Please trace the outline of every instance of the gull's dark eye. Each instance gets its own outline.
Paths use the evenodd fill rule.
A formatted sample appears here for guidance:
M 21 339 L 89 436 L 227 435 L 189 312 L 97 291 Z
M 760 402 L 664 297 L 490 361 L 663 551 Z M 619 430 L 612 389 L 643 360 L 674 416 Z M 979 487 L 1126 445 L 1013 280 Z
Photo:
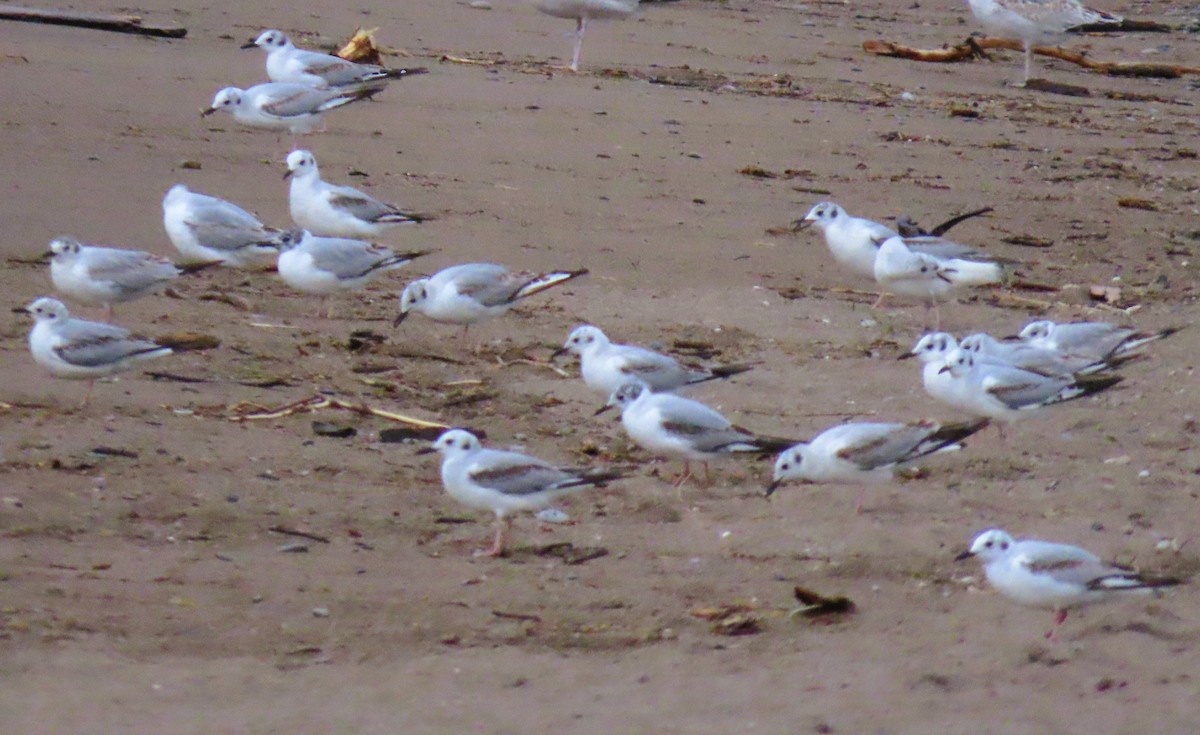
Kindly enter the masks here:
M 994 547 L 993 546 L 993 542 L 989 540 L 989 541 L 985 543 L 985 547 L 990 548 Z
M 781 469 L 786 471 L 790 469 L 790 464 L 788 463 L 784 463 L 781 465 Z
M 1009 546 L 1007 542 L 1003 542 L 1001 545 L 1001 549 L 1006 551 Z

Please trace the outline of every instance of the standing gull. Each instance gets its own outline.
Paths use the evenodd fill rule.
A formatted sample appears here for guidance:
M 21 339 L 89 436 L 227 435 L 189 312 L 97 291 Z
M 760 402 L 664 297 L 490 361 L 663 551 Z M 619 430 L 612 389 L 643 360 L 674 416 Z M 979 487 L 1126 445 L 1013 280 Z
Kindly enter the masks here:
M 1005 276 L 1004 269 L 999 263 L 958 257 L 943 258 L 909 248 L 905 239 L 897 235 L 882 242 L 874 263 L 874 277 L 883 290 L 921 299 L 926 307 L 925 321 L 927 326 L 929 311 L 934 311 L 934 329 L 940 329 L 940 312 L 939 301 L 950 296 L 955 289 L 1002 283 Z
M 170 189 L 163 200 L 163 223 L 168 236 L 176 248 L 190 261 L 207 262 L 218 261 L 227 266 L 242 268 L 263 265 L 275 257 L 286 233 L 264 225 L 257 217 L 228 201 L 190 190 L 184 184 L 177 184 Z
M 399 268 L 419 257 L 426 255 L 429 251 L 415 251 L 398 254 L 386 247 L 355 239 L 321 237 L 305 231 L 298 235 L 292 234 L 281 246 L 277 266 L 278 273 L 285 282 L 300 291 L 321 295 L 323 307 L 329 295 L 341 291 L 362 289 L 371 278 L 382 272 Z M 323 308 L 321 313 L 328 318 L 331 312 Z
M 398 327 L 412 311 L 420 313 L 436 321 L 463 325 L 464 339 L 469 325 L 503 315 L 520 300 L 589 273 L 586 269 L 571 271 L 552 271 L 538 274 L 528 273 L 514 273 L 500 265 L 488 263 L 469 263 L 443 269 L 430 278 L 419 279 L 409 284 L 402 293 L 400 312 L 393 324 Z
M 1025 63 L 1023 83 L 1029 83 L 1032 67 L 1033 45 L 1050 41 L 1062 36 L 1070 29 L 1078 26 L 1092 24 L 1121 24 L 1121 17 L 1086 7 L 1077 0 L 967 0 L 972 12 L 987 33 L 1003 37 L 1017 37 L 1024 46 Z
M 89 402 L 95 379 L 130 369 L 138 362 L 171 354 L 172 350 L 147 339 L 135 337 L 128 330 L 112 325 L 72 318 L 64 304 L 54 299 L 43 296 L 22 309 L 33 317 L 35 322 L 28 339 L 30 351 L 35 361 L 57 378 L 89 380 L 84 406 Z
M 893 481 L 896 467 L 934 453 L 962 449 L 961 441 L 987 426 L 988 418 L 944 425 L 928 420 L 909 423 L 846 423 L 827 429 L 809 442 L 797 444 L 783 451 L 775 463 L 773 480 L 766 490 L 768 498 L 780 485 L 789 480 L 817 483 L 857 484 L 861 487 L 855 501 L 855 512 L 861 513 L 867 485 Z
M 582 376 L 588 387 L 607 396 L 622 385 L 636 379 L 645 383 L 655 392 L 671 391 L 709 381 L 728 378 L 752 369 L 747 365 L 718 366 L 710 369 L 686 367 L 673 357 L 637 346 L 612 343 L 600 328 L 583 324 L 572 331 L 563 346 L 551 355 L 551 359 L 570 351 L 579 356 Z
M 586 26 L 589 20 L 623 19 L 634 13 L 637 8 L 639 0 L 536 0 L 536 7 L 542 12 L 555 17 L 576 20 L 576 28 L 572 59 L 569 69 L 577 73 Z
M 1053 642 L 1057 629 L 1066 620 L 1069 608 L 1103 601 L 1131 593 L 1146 593 L 1152 590 L 1182 584 L 1183 580 L 1177 578 L 1145 576 L 1123 566 L 1102 561 L 1098 556 L 1077 546 L 1031 539 L 1017 541 L 1001 529 L 990 529 L 978 535 L 968 550 L 958 555 L 956 561 L 976 557 L 983 563 L 987 580 L 1001 593 L 1021 604 L 1055 610 L 1054 626 L 1044 636 Z
M 50 242 L 51 261 L 50 266 L 51 280 L 57 290 L 71 299 L 87 306 L 103 306 L 106 310 L 106 319 L 111 319 L 115 304 L 128 302 L 161 290 L 182 273 L 170 260 L 146 252 L 86 245 L 71 237 L 62 236 Z
M 297 48 L 284 32 L 272 29 L 264 31 L 254 39 L 242 45 L 242 49 L 260 48 L 267 52 L 266 69 L 269 79 L 273 82 L 335 87 L 364 83 L 381 82 L 427 72 L 426 68 L 409 68 L 391 69 L 372 64 L 357 63 L 334 55 Z
M 439 452 L 442 456 L 441 478 L 444 488 L 454 499 L 473 508 L 489 510 L 496 515 L 496 533 L 491 549 L 478 551 L 474 555 L 497 557 L 503 554 L 513 512 L 540 510 L 565 494 L 622 478 L 622 472 L 599 469 L 558 468 L 540 459 L 514 452 L 483 448 L 478 438 L 466 430 L 456 429 L 443 433 L 430 448 L 418 453 Z
M 748 453 L 765 454 L 778 452 L 797 443 L 793 440 L 760 436 L 734 425 L 717 411 L 699 402 L 669 393 L 654 393 L 642 381 L 632 381 L 614 391 L 606 405 L 597 411 L 596 416 L 614 406 L 621 410 L 621 420 L 626 433 L 642 448 L 658 456 L 682 458 L 684 462 L 684 470 L 674 484 L 678 487 L 691 477 L 690 461 L 700 461 L 705 469 L 705 483 L 711 484 L 708 460 L 732 453 Z
M 305 150 L 294 150 L 288 156 L 286 178 L 290 178 L 289 205 L 291 215 L 296 224 L 318 235 L 333 237 L 365 238 L 378 236 L 399 225 L 419 223 L 424 219 L 421 215 L 404 211 L 351 187 L 332 184 L 322 181 L 314 154 Z

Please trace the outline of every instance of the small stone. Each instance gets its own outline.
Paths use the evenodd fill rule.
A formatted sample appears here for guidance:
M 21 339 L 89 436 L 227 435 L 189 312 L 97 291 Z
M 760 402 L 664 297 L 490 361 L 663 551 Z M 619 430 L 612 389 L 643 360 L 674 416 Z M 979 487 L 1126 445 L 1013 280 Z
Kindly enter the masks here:
M 469 7 L 476 9 L 490 10 L 494 6 L 487 0 L 473 0 L 469 3 Z
M 186 170 L 201 170 L 202 166 L 201 162 L 193 159 L 187 159 L 180 162 L 179 168 Z
M 285 544 L 277 548 L 277 551 L 281 553 L 306 553 L 310 550 L 307 544 L 299 542 L 293 542 L 291 543 Z
M 325 618 L 329 617 L 330 613 L 329 609 L 322 607 L 317 607 L 312 610 L 313 616 L 319 618 Z

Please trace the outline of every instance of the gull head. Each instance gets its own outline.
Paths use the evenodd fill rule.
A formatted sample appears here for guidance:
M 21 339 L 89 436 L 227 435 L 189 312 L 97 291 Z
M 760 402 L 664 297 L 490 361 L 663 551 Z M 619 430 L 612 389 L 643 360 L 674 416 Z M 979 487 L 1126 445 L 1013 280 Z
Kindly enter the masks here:
M 293 249 L 302 245 L 304 240 L 312 235 L 308 230 L 298 230 L 282 231 L 272 244 L 282 253 Z
M 1053 321 L 1047 320 L 1033 321 L 1027 325 L 1019 332 L 1018 336 L 1021 340 L 1028 341 L 1039 339 L 1045 339 L 1049 338 L 1051 332 L 1056 325 Z
M 470 453 L 480 449 L 482 445 L 478 438 L 468 431 L 461 429 L 453 429 L 445 432 L 436 439 L 432 445 L 432 450 L 441 454 L 446 458 Z
M 563 345 L 551 355 L 551 360 L 565 353 L 570 352 L 577 355 L 581 355 L 586 351 L 595 347 L 599 347 L 609 344 L 608 338 L 599 328 L 589 325 L 581 325 L 572 331 Z
M 977 354 L 982 354 L 985 350 L 985 346 L 991 346 L 996 340 L 986 333 L 978 333 L 966 337 L 959 343 L 959 347 Z
M 52 240 L 49 245 L 49 255 L 53 256 L 59 262 L 71 260 L 81 252 L 83 246 L 77 239 L 67 236 L 61 236 Z
M 765 494 L 769 498 L 785 481 L 793 479 L 803 479 L 802 468 L 804 457 L 804 445 L 798 445 L 782 452 L 775 462 L 772 481 L 766 489 Z
M 318 174 L 319 172 L 315 156 L 310 152 L 306 150 L 294 150 L 287 156 L 286 161 L 288 170 L 284 175 L 284 179 L 294 176 L 297 178 L 303 178 Z
M 29 314 L 39 323 L 46 322 L 53 323 L 66 321 L 69 317 L 68 309 L 63 303 L 55 299 L 47 297 L 40 297 L 24 307 L 24 311 Z
M 944 332 L 936 332 L 923 335 L 910 352 L 901 355 L 899 359 L 905 359 L 916 357 L 925 363 L 943 360 L 955 349 L 959 346 L 952 334 Z
M 243 97 L 243 90 L 235 87 L 228 87 L 219 91 L 215 96 L 210 106 L 201 112 L 202 117 L 210 115 L 222 109 L 231 109 L 241 105 Z
M 792 223 L 793 229 L 797 231 L 805 229 L 810 226 L 816 225 L 822 229 L 834 223 L 840 218 L 846 217 L 846 212 L 837 204 L 830 202 L 821 202 L 812 207 L 805 217 Z
M 946 355 L 944 366 L 938 371 L 940 374 L 948 372 L 953 378 L 960 378 L 973 368 L 975 364 L 973 354 L 968 350 L 957 348 Z
M 990 529 L 983 532 L 976 537 L 968 550 L 959 554 L 955 560 L 961 560 L 977 556 L 985 564 L 1002 556 L 1012 547 L 1014 541 L 1008 533 L 999 529 Z
M 401 296 L 400 312 L 394 321 L 393 326 L 397 326 L 405 320 L 411 311 L 420 310 L 429 297 L 427 287 L 429 279 L 423 278 L 412 282 L 406 286 Z
M 264 31 L 254 39 L 249 41 L 241 46 L 242 50 L 257 47 L 261 48 L 269 52 L 275 49 L 283 49 L 292 47 L 292 43 L 286 34 L 278 30 L 271 29 Z
M 614 407 L 623 410 L 644 395 L 650 393 L 650 387 L 644 382 L 639 380 L 626 383 L 614 390 L 605 406 L 596 411 L 594 415 L 598 415 Z

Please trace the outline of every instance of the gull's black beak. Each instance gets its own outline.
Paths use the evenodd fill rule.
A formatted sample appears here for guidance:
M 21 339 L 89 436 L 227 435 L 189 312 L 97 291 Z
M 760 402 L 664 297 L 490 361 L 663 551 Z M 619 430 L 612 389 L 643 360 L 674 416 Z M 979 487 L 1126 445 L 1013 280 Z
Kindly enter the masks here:
M 248 49 L 255 48 L 257 45 L 254 39 L 250 39 L 239 47 L 241 49 Z
M 565 346 L 557 349 L 549 356 L 549 360 L 552 361 L 570 350 Z
M 416 450 L 415 455 L 426 455 L 434 453 L 437 451 L 433 446 L 429 446 Z
M 217 111 L 217 108 L 213 107 L 209 107 L 204 109 L 200 112 L 201 117 L 205 117 L 209 116 Z
M 593 416 L 598 416 L 604 413 L 610 409 L 613 408 L 613 404 L 607 404 L 594 412 Z
M 959 554 L 955 557 L 955 561 L 962 561 L 966 559 L 974 557 L 975 555 L 972 551 L 966 550 Z
M 294 173 L 292 169 L 288 169 L 283 175 L 281 178 L 285 180 L 291 177 Z
M 897 357 L 897 360 L 905 360 L 913 358 L 917 356 L 917 353 L 911 351 L 902 354 Z
M 12 313 L 17 314 L 29 314 L 31 313 L 27 307 L 21 306 L 23 307 L 18 307 L 11 309 Z
M 814 223 L 814 220 L 804 219 L 796 219 L 791 224 L 791 228 L 793 232 L 798 232 L 808 228 Z
M 402 322 L 408 317 L 408 312 L 401 311 L 393 321 L 393 328 L 399 327 Z
M 941 374 L 945 373 L 950 372 L 951 368 L 949 364 L 945 365 L 940 369 L 939 369 L 937 374 Z
M 782 481 L 776 480 L 770 483 L 766 488 L 764 497 L 769 498 L 776 491 L 778 487 L 782 485 Z

